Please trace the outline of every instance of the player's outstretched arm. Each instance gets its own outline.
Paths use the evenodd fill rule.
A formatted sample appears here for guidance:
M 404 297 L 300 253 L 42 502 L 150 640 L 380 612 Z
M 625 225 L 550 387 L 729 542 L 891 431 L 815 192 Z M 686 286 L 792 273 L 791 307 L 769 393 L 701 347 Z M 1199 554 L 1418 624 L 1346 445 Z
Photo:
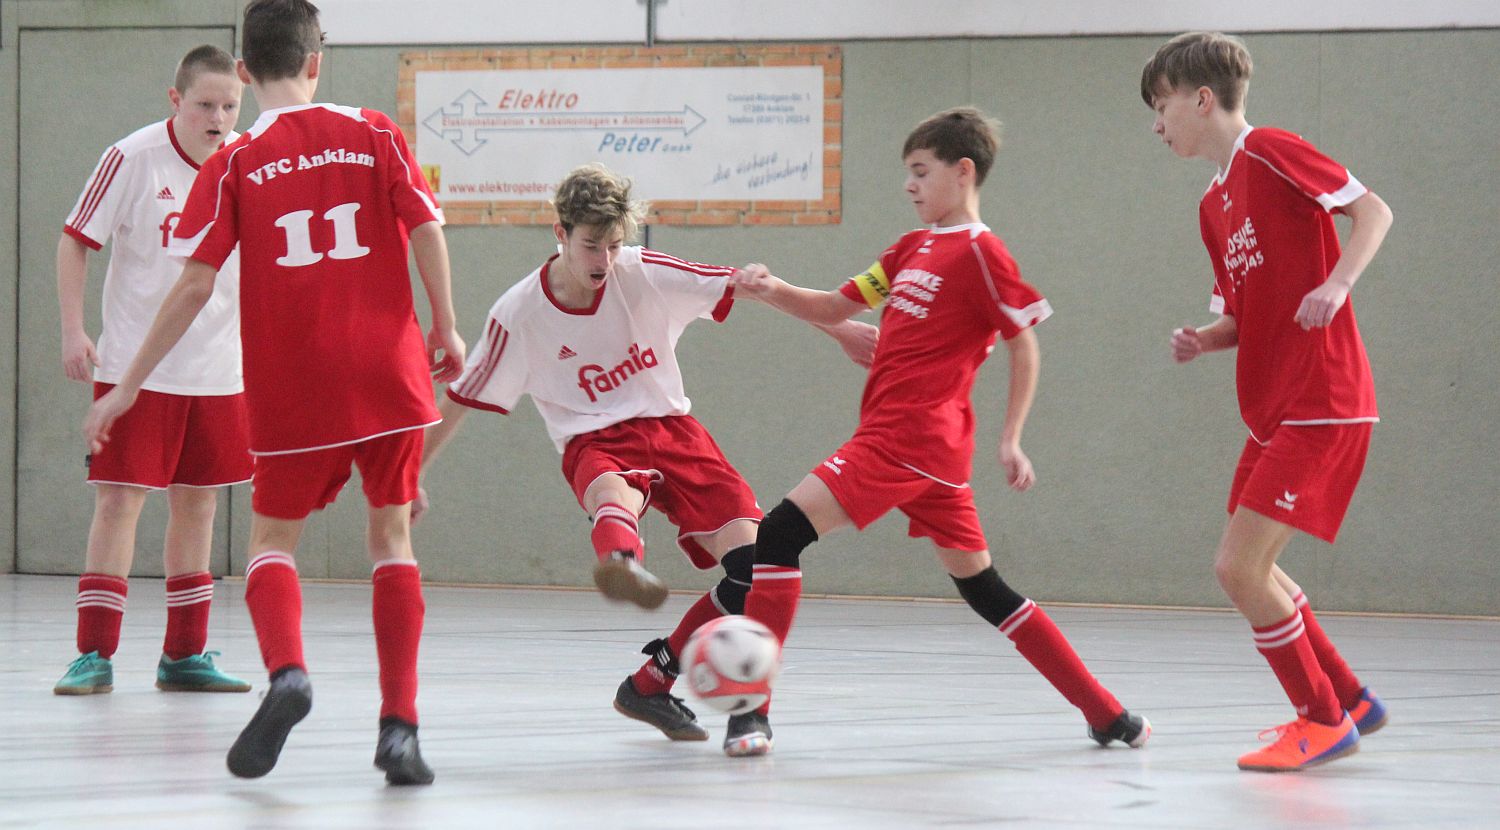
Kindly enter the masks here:
M 1374 192 L 1368 192 L 1342 208 L 1351 219 L 1349 237 L 1337 262 L 1322 285 L 1305 295 L 1295 316 L 1295 320 L 1304 330 L 1329 325 L 1338 311 L 1345 303 L 1350 292 L 1366 267 L 1376 254 L 1393 222 L 1393 215 L 1389 207 Z
M 88 248 L 76 239 L 66 234 L 61 234 L 56 257 L 57 282 L 61 327 L 61 358 L 65 376 L 72 380 L 89 383 L 92 379 L 92 369 L 100 364 L 94 342 L 88 335 L 84 323 L 84 292 L 86 287 Z
M 84 432 L 94 452 L 98 452 L 109 439 L 110 429 L 115 420 L 132 406 L 142 384 L 171 349 L 181 338 L 213 293 L 217 272 L 214 266 L 189 258 L 180 278 L 166 296 L 138 352 L 118 384 L 93 404 L 85 421 Z
M 449 258 L 444 235 L 439 222 L 431 221 L 412 229 L 409 235 L 413 253 L 432 311 L 432 321 L 426 342 L 430 371 L 437 382 L 448 382 L 458 378 L 464 367 L 466 346 L 456 329 L 456 315 L 453 308 Z
M 731 281 L 740 295 L 763 302 L 796 318 L 815 324 L 833 325 L 844 321 L 867 308 L 865 304 L 851 300 L 839 293 L 805 288 L 791 284 L 771 274 L 768 268 L 762 264 L 752 263 L 734 272 Z
M 427 428 L 424 436 L 423 451 L 421 462 L 421 475 L 425 475 L 430 464 L 441 452 L 457 431 L 467 414 L 468 408 L 444 395 L 439 398 L 438 408 L 443 421 Z M 419 484 L 418 496 L 412 507 L 412 521 L 414 525 L 428 509 L 430 504 L 425 488 Z
M 1237 347 L 1238 338 L 1236 318 L 1226 314 L 1207 326 L 1199 328 L 1185 326 L 1173 331 L 1170 341 L 1173 358 L 1177 363 L 1187 363 L 1204 353 Z
M 1036 483 L 1036 476 L 1032 463 L 1020 447 L 1021 437 L 1034 397 L 1039 375 L 1040 351 L 1034 331 L 1028 327 L 1005 342 L 1010 358 L 1010 372 L 1007 407 L 998 450 L 998 458 L 1010 486 L 1017 491 L 1026 491 Z

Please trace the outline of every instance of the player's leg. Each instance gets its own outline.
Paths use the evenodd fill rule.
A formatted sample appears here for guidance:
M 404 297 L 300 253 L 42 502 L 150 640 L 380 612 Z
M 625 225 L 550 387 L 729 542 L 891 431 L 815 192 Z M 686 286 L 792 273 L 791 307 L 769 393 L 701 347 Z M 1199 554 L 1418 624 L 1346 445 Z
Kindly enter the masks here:
M 168 487 L 169 516 L 164 543 L 164 567 L 166 578 L 167 624 L 156 684 L 158 688 L 167 691 L 249 692 L 250 683 L 219 671 L 213 661 L 214 653 L 205 651 L 213 587 L 209 566 L 218 488 L 175 485 Z
M 1222 588 L 1252 627 L 1256 647 L 1267 660 L 1297 712 L 1297 719 L 1276 729 L 1276 739 L 1270 746 L 1242 756 L 1238 762 L 1241 769 L 1269 771 L 1295 770 L 1332 760 L 1357 750 L 1358 733 L 1336 698 L 1330 681 L 1316 658 L 1300 612 L 1272 574 L 1277 558 L 1295 532 L 1293 528 L 1243 506 L 1232 514 L 1216 555 L 1215 572 Z
M 756 523 L 747 519 L 736 519 L 713 533 L 697 537 L 695 542 L 707 555 L 723 564 L 725 574 L 718 584 L 696 600 L 668 636 L 648 643 L 642 651 L 649 656 L 645 663 L 619 686 L 614 703 L 616 710 L 629 717 L 649 723 L 674 740 L 705 740 L 709 737 L 692 711 L 670 693 L 680 671 L 679 657 L 692 634 L 704 624 L 723 615 L 743 613 L 745 596 L 749 591 L 753 561 Z
M 54 693 L 67 696 L 112 692 L 112 657 L 118 646 L 128 587 L 127 578 L 132 564 L 137 523 L 148 491 L 145 487 L 95 482 L 95 508 L 88 539 L 84 572 L 79 579 L 76 603 L 77 612 L 76 641 L 79 655 L 54 687 Z
M 410 530 L 411 503 L 416 497 L 424 431 L 411 430 L 357 444 L 356 456 L 369 506 L 367 548 L 372 567 L 372 616 L 378 657 L 381 706 L 374 765 L 386 773 L 387 782 L 394 785 L 426 785 L 436 778 L 420 754 L 416 700 L 418 689 L 418 654 L 425 616 L 420 570 L 413 551 Z
M 648 610 L 660 607 L 669 595 L 668 586 L 644 568 L 644 550 L 639 531 L 639 518 L 645 504 L 645 494 L 638 488 L 649 485 L 638 481 L 642 474 L 610 471 L 594 476 L 583 492 L 580 502 L 592 519 L 591 541 L 597 558 L 593 574 L 596 585 L 603 595 L 612 600 L 630 602 Z
M 1088 724 L 1087 734 L 1103 747 L 1116 740 L 1134 748 L 1144 746 L 1151 734 L 1151 725 L 1144 717 L 1131 714 L 1091 673 L 1061 631 L 1042 608 L 1007 585 L 994 569 L 989 551 L 947 547 L 934 542 L 936 557 L 953 580 L 960 595 L 974 611 L 1011 640 L 1018 652 L 1070 702 L 1083 713 Z
M 1312 647 L 1320 665 L 1328 676 L 1340 704 L 1349 713 L 1362 737 L 1370 735 L 1382 728 L 1388 722 L 1388 711 L 1382 700 L 1359 680 L 1321 626 L 1302 588 L 1278 566 L 1273 566 L 1273 575 L 1281 588 L 1286 592 L 1300 612 Z
M 257 457 L 254 470 L 253 510 L 246 575 L 245 602 L 253 622 L 270 685 L 259 708 L 230 749 L 226 763 L 235 776 L 250 778 L 263 776 L 275 766 L 290 730 L 311 710 L 312 690 L 304 658 L 301 621 L 303 604 L 294 555 L 308 515 L 332 502 L 350 475 L 353 448 L 341 447 L 326 450 Z

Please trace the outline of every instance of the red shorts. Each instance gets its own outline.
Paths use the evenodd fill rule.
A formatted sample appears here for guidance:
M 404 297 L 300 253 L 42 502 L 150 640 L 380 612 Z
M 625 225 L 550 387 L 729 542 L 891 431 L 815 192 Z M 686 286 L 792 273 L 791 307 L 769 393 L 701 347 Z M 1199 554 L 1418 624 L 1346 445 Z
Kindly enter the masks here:
M 938 481 L 909 466 L 895 460 L 879 449 L 872 440 L 855 436 L 811 472 L 825 483 L 857 528 L 863 529 L 891 510 L 898 509 L 909 518 L 909 537 L 927 537 L 941 547 L 965 551 L 979 551 L 988 549 L 969 485 Z
M 268 517 L 287 520 L 299 520 L 333 502 L 351 474 L 351 465 L 359 468 L 364 492 L 372 509 L 409 503 L 416 498 L 425 430 L 414 428 L 354 443 L 310 451 L 256 456 L 252 500 L 253 511 Z
M 191 396 L 141 390 L 132 407 L 112 424 L 111 437 L 102 450 L 87 457 L 87 481 L 96 484 L 122 484 L 160 490 L 172 485 L 196 487 L 216 487 L 249 481 L 254 464 L 248 449 L 248 418 L 243 394 Z M 95 401 L 114 388 L 114 384 L 94 383 Z
M 1369 423 L 1279 427 L 1264 447 L 1251 437 L 1247 440 L 1232 483 L 1227 510 L 1232 514 L 1241 506 L 1329 542 L 1334 542 L 1364 467 L 1373 425 Z
M 645 495 L 642 511 L 653 504 L 680 530 L 676 542 L 697 569 L 710 569 L 717 563 L 696 538 L 712 534 L 738 519 L 759 522 L 763 515 L 748 484 L 726 458 L 705 428 L 693 416 L 683 416 L 632 419 L 574 438 L 566 445 L 561 468 L 581 505 L 589 485 L 606 473 L 621 474 L 629 485 Z

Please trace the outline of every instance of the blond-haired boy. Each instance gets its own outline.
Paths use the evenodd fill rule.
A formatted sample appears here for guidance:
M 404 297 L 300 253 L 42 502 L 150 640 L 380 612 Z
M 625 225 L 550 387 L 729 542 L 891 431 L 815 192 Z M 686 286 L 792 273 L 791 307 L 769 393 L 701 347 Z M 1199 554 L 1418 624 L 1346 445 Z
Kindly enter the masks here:
M 1221 586 L 1252 627 L 1254 639 L 1294 705 L 1298 718 L 1275 729 L 1272 744 L 1238 759 L 1242 770 L 1295 771 L 1357 751 L 1360 733 L 1371 734 L 1386 723 L 1386 708 L 1354 675 L 1317 622 L 1303 592 L 1275 562 L 1296 530 L 1333 542 L 1363 468 L 1377 409 L 1372 377 L 1349 298 L 1353 286 L 1378 249 L 1392 221 L 1389 208 L 1345 169 L 1291 132 L 1250 126 L 1245 119 L 1245 98 L 1252 70 L 1251 57 L 1241 41 L 1219 33 L 1189 32 L 1164 44 L 1142 70 L 1140 96 L 1157 114 L 1152 130 L 1180 157 L 1212 160 L 1219 168 L 1199 206 L 1200 231 L 1216 274 L 1210 308 L 1221 315 L 1207 326 L 1179 328 L 1170 337 L 1174 360 L 1184 364 L 1205 352 L 1237 348 L 1236 376 L 1240 409 L 1249 432 L 1231 487 L 1228 520 L 1214 564 Z M 1353 225 L 1342 253 L 1331 213 L 1349 215 Z

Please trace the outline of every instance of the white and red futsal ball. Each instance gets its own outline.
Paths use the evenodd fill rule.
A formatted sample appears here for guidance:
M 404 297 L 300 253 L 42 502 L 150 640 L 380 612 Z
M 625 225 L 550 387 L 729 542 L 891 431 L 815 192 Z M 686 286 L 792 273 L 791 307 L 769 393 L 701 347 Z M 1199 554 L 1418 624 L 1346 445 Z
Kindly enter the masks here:
M 780 666 L 780 646 L 774 634 L 762 623 L 745 616 L 731 615 L 715 619 L 698 628 L 691 636 L 681 657 L 681 676 L 694 696 L 715 710 L 729 714 L 743 714 L 754 710 L 766 702 Z

